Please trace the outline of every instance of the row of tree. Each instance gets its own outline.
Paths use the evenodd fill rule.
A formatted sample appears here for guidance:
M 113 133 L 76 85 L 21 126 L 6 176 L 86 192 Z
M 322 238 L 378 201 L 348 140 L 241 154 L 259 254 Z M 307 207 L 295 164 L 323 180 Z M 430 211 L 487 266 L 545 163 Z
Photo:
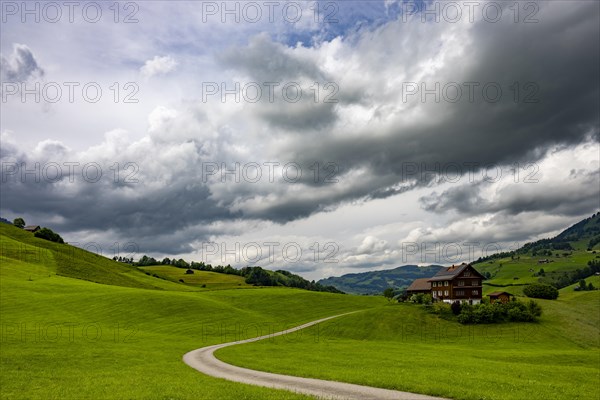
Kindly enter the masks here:
M 540 278 L 540 282 L 552 285 L 558 289 L 560 289 L 571 285 L 589 277 L 600 271 L 600 260 L 597 259 L 588 261 L 587 266 L 568 272 L 566 271 L 557 277 L 555 273 L 551 276 L 544 274 L 543 273 L 544 278 Z
M 145 266 L 168 265 L 180 268 L 193 270 L 208 271 L 226 274 L 241 276 L 245 278 L 246 283 L 258 286 L 281 286 L 299 288 L 314 291 L 337 293 L 344 293 L 334 287 L 322 285 L 314 281 L 309 281 L 288 271 L 282 270 L 272 271 L 266 270 L 258 266 L 248 267 L 237 269 L 228 264 L 225 266 L 193 261 L 189 262 L 182 259 L 171 259 L 166 257 L 159 261 L 152 257 L 144 255 L 136 262 L 129 258 L 113 257 L 113 260 L 128 263 L 137 266 Z

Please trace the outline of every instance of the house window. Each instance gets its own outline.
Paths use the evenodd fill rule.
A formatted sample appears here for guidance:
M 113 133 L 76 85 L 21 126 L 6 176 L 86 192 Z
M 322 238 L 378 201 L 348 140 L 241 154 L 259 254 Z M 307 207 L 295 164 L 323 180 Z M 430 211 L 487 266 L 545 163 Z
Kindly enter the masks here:
M 459 286 L 464 286 L 464 281 L 460 280 L 457 282 L 458 287 Z
M 471 276 L 471 272 L 469 271 L 465 271 L 463 275 L 463 276 L 467 277 Z
M 458 290 L 455 292 L 457 296 L 464 296 L 464 290 Z
M 473 286 L 479 286 L 479 282 L 478 280 L 474 280 L 472 283 Z
M 448 296 L 449 295 L 449 291 L 447 290 L 444 291 L 444 296 Z
M 478 295 L 478 290 L 473 290 L 472 293 L 474 295 Z
M 437 282 L 433 282 L 432 285 L 432 287 L 436 287 L 437 286 Z
M 444 284 L 446 286 L 448 286 L 449 283 L 447 282 L 449 281 L 445 281 Z
M 442 296 L 442 291 L 438 291 L 438 296 Z

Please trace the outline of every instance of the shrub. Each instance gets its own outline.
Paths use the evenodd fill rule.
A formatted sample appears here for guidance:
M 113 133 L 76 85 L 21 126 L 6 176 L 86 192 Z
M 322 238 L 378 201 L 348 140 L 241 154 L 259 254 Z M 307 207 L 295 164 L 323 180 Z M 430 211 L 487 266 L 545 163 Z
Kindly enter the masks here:
M 451 304 L 451 311 L 452 311 L 454 315 L 459 315 L 461 312 L 462 307 L 460 302 L 458 301 L 456 301 Z
M 432 312 L 441 316 L 449 316 L 453 314 L 453 312 L 450 304 L 443 302 L 439 302 L 433 303 L 432 308 Z
M 52 231 L 51 229 L 44 227 L 34 233 L 34 236 L 40 238 L 50 241 L 60 243 L 64 243 L 62 237 L 58 234 Z
M 422 293 L 418 293 L 412 295 L 409 300 L 414 303 L 421 304 L 423 304 L 423 300 L 424 294 Z
M 535 317 L 540 317 L 542 313 L 542 311 L 541 307 L 538 303 L 533 300 L 530 300 L 527 304 L 527 308 L 529 312 L 530 313 Z
M 558 290 L 553 286 L 545 284 L 531 284 L 524 288 L 523 292 L 526 296 L 534 298 L 551 299 L 556 299 L 559 294 Z
M 516 322 L 534 322 L 542 313 L 541 307 L 534 301 L 532 300 L 526 304 L 516 300 L 504 304 L 499 302 L 491 304 L 462 305 L 462 309 L 457 318 L 458 322 L 462 324 L 468 324 L 493 323 L 509 321 Z

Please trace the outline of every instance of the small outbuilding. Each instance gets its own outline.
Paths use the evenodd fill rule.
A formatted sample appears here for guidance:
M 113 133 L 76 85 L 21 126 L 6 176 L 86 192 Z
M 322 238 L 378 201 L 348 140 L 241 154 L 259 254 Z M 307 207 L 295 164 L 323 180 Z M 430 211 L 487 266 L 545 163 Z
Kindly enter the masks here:
M 40 230 L 41 229 L 40 226 L 34 225 L 29 225 L 22 228 L 26 231 L 28 231 L 34 233 Z
M 429 281 L 430 278 L 421 278 L 419 279 L 415 279 L 411 284 L 406 290 L 406 293 L 409 295 L 421 293 L 425 293 L 430 294 L 431 292 L 431 284 Z
M 488 296 L 490 299 L 490 303 L 500 302 L 502 303 L 506 303 L 510 301 L 510 300 L 515 296 L 507 292 L 501 291 L 497 291 L 495 292 L 489 293 Z

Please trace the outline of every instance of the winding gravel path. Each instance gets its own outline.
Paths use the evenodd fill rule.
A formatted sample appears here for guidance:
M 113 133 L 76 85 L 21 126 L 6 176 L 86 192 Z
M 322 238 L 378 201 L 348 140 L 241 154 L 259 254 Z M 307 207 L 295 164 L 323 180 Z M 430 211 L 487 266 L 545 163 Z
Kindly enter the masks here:
M 365 400 L 369 399 L 378 400 L 390 399 L 401 400 L 444 400 L 442 398 L 359 385 L 339 382 L 269 373 L 235 366 L 219 360 L 213 355 L 216 350 L 233 345 L 248 343 L 291 333 L 350 313 L 346 313 L 317 320 L 289 329 L 280 332 L 249 339 L 209 346 L 190 351 L 183 356 L 183 361 L 191 367 L 207 375 L 236 382 L 284 390 L 316 396 L 321 398 L 332 399 Z

